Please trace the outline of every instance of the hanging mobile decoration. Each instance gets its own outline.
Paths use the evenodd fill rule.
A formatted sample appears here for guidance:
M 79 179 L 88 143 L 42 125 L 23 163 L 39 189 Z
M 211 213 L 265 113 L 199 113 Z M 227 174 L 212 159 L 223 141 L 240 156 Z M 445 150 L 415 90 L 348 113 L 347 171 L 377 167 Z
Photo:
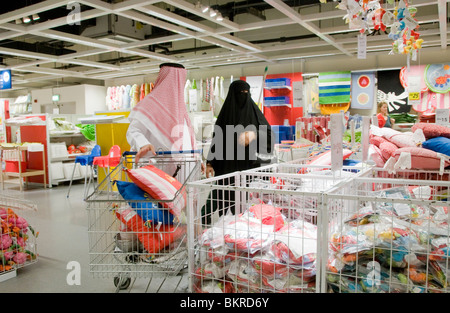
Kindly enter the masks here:
M 389 38 L 393 40 L 392 49 L 389 54 L 408 54 L 415 55 L 422 46 L 424 40 L 420 38 L 420 34 L 417 31 L 419 25 L 416 19 L 414 18 L 417 12 L 417 8 L 409 5 L 407 0 L 400 0 L 397 6 L 392 10 L 387 10 L 381 6 L 382 0 L 341 0 L 337 7 L 348 12 L 344 18 L 350 29 L 359 29 L 361 34 L 367 33 L 371 35 L 380 34 L 381 31 L 386 33 L 389 27 Z M 395 0 L 387 0 L 387 4 L 395 4 Z

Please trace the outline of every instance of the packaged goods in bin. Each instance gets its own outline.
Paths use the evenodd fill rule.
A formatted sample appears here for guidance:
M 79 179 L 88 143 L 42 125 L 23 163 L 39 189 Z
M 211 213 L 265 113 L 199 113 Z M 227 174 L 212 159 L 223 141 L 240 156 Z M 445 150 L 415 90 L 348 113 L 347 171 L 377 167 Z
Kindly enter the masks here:
M 0 209 L 0 275 L 5 272 L 10 271 L 34 262 L 37 258 L 35 240 L 37 238 L 38 234 L 24 217 L 20 216 L 16 211 L 8 207 L 1 206 Z
M 402 186 L 382 189 L 369 193 L 387 200 L 380 200 L 360 208 L 355 213 L 340 221 L 336 221 L 330 234 L 328 268 L 327 280 L 332 291 L 339 292 L 410 292 L 414 293 L 433 292 L 448 292 L 448 247 L 449 243 L 448 208 L 437 203 L 417 202 L 412 203 L 396 202 L 395 199 L 406 200 L 423 199 L 428 201 L 436 190 L 428 186 Z M 374 285 L 371 273 L 376 273 L 379 279 Z
M 317 235 L 317 226 L 302 220 L 290 221 L 281 213 L 281 209 L 269 204 L 261 202 L 255 204 L 251 204 L 244 213 L 237 215 L 228 214 L 223 216 L 210 228 L 204 230 L 199 240 L 200 247 L 200 266 L 214 262 L 214 273 L 222 277 L 214 276 L 211 272 L 197 271 L 196 279 L 200 280 L 210 278 L 233 282 L 239 292 L 298 292 L 314 290 Z

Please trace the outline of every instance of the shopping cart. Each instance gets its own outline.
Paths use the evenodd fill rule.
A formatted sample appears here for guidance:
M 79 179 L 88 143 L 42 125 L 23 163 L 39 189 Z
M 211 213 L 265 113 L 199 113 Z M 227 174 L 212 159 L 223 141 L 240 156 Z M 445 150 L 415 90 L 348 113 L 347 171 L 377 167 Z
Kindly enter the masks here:
M 187 266 L 186 221 L 184 217 L 186 196 L 185 186 L 187 182 L 200 179 L 201 150 L 190 150 L 188 151 L 158 151 L 156 156 L 142 162 L 135 163 L 135 152 L 124 152 L 119 165 L 114 169 L 107 176 L 86 199 L 89 223 L 88 228 L 90 263 L 90 271 L 94 277 L 113 277 L 117 291 L 130 288 L 137 278 L 150 277 L 146 292 L 155 292 L 159 292 L 164 285 L 170 285 L 176 292 L 183 277 L 180 273 Z M 138 187 L 130 178 L 130 173 L 135 173 L 149 168 L 155 169 L 156 172 L 163 173 L 168 180 L 179 182 L 179 188 L 168 198 L 151 197 L 148 191 Z M 157 277 L 160 282 L 159 287 L 154 291 L 151 285 L 153 277 Z M 175 206 L 181 210 L 174 210 Z

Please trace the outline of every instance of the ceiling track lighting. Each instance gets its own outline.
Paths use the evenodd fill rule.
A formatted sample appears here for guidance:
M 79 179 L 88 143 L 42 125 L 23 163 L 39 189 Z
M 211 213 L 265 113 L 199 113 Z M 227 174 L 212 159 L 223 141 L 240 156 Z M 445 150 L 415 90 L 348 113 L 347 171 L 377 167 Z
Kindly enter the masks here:
M 214 17 L 218 14 L 217 13 L 215 10 L 211 9 L 210 12 L 210 17 Z
M 27 16 L 23 18 L 23 23 L 30 23 L 31 22 L 31 18 Z
M 219 21 L 223 21 L 223 17 L 221 13 L 219 12 L 216 17 L 216 20 Z
M 40 16 L 37 14 L 33 14 L 32 17 L 33 21 L 36 21 L 40 19 Z
M 201 7 L 201 11 L 204 13 L 208 12 L 209 8 L 210 7 L 202 5 Z

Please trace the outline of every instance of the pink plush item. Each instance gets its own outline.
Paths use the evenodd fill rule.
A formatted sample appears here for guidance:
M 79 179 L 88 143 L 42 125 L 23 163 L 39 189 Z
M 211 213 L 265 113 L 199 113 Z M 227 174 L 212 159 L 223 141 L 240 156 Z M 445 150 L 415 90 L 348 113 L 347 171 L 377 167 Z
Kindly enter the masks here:
M 402 152 L 407 152 L 411 154 L 411 168 L 417 169 L 432 170 L 440 169 L 440 165 L 441 159 L 436 152 L 431 150 L 419 147 L 406 147 L 404 148 L 400 148 L 395 151 L 392 155 L 397 161 Z M 450 165 L 450 161 L 445 161 L 444 168 Z
M 380 147 L 380 144 L 384 142 L 385 142 L 389 141 L 383 137 L 374 135 L 370 135 L 369 142 L 371 144 L 377 146 L 375 147 Z
M 402 133 L 395 135 L 391 136 L 389 139 L 389 141 L 393 143 L 400 148 L 407 147 L 417 147 L 417 145 L 413 140 L 413 133 L 409 132 L 407 133 Z
M 163 171 L 152 165 L 148 165 L 137 169 L 128 169 L 127 172 L 129 177 L 133 182 L 150 195 L 153 199 L 160 200 L 174 200 L 174 199 L 178 192 L 182 188 L 182 184 L 179 181 Z M 186 203 L 186 193 L 183 189 L 182 194 L 179 200 L 166 203 L 162 203 L 165 207 L 169 208 L 171 213 L 178 217 L 180 217 L 182 210 L 184 210 Z
M 374 161 L 376 166 L 379 167 L 383 167 L 385 163 L 386 160 L 384 159 L 381 151 L 377 146 L 372 144 L 372 145 L 369 146 L 369 152 L 370 158 Z
M 386 142 L 381 143 L 379 148 L 382 154 L 382 157 L 386 160 L 388 160 L 393 154 L 393 153 L 399 149 L 394 143 L 388 141 Z
M 411 130 L 413 133 L 418 129 L 422 129 L 425 137 L 426 139 L 438 137 L 445 137 L 450 138 L 450 128 L 445 126 L 433 123 L 416 123 L 416 124 L 412 126 Z

